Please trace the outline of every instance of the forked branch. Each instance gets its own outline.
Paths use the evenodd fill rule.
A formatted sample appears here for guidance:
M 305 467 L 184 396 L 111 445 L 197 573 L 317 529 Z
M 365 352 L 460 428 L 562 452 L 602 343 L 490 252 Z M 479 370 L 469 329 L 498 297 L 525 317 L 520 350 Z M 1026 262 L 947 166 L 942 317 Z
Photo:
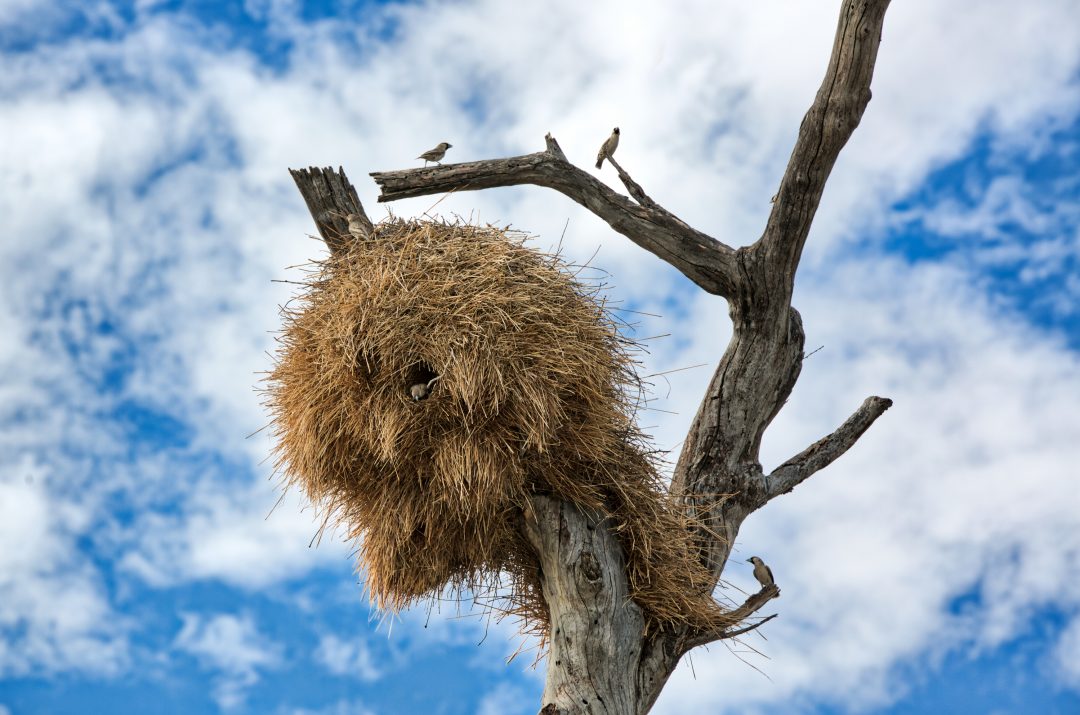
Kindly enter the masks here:
M 666 211 L 661 207 L 646 194 L 641 186 L 629 176 L 629 175 L 616 161 L 612 155 L 605 158 L 616 170 L 620 179 L 623 183 L 630 195 L 640 204 L 647 207 Z
M 753 248 L 765 252 L 771 270 L 789 277 L 788 295 L 801 253 L 828 178 L 839 154 L 858 125 L 871 96 L 870 86 L 881 37 L 883 21 L 890 0 L 847 0 L 843 5 L 827 71 L 813 103 L 803 119 L 797 140 L 783 177 L 763 235 Z
M 780 588 L 774 584 L 764 587 L 756 593 L 750 595 L 742 605 L 726 614 L 733 625 L 744 621 L 759 610 L 772 599 L 780 597 Z M 688 635 L 681 645 L 684 653 L 698 646 L 720 640 L 729 639 L 750 631 L 762 625 L 776 616 L 772 615 L 753 624 L 738 628 L 713 631 L 702 631 Z
M 839 153 L 855 129 L 870 98 L 870 86 L 888 0 L 845 0 L 842 5 L 830 61 L 824 80 L 801 125 L 798 139 L 762 237 L 740 256 L 742 300 L 731 307 L 736 330 L 688 434 L 672 486 L 687 504 L 702 504 L 710 493 L 742 493 L 746 500 L 714 512 L 709 523 L 711 533 L 724 535 L 723 539 L 704 533 L 702 547 L 717 580 L 741 519 L 767 502 L 770 489 L 788 490 L 846 450 L 862 432 L 858 431 L 842 449 L 831 450 L 832 459 L 794 462 L 768 480 L 768 488 L 752 489 L 746 475 L 760 475 L 759 452 L 763 433 L 789 397 L 801 368 L 803 341 L 801 322 L 790 301 L 799 258 L 830 172 Z
M 734 249 L 691 227 L 646 197 L 647 202 L 637 203 L 614 191 L 605 184 L 568 161 L 555 140 L 548 134 L 546 151 L 513 157 L 376 173 L 370 174 L 381 189 L 379 202 L 457 191 L 467 191 L 527 184 L 551 188 L 571 198 L 605 221 L 615 230 L 676 268 L 706 292 L 727 297 L 735 295 L 738 276 Z

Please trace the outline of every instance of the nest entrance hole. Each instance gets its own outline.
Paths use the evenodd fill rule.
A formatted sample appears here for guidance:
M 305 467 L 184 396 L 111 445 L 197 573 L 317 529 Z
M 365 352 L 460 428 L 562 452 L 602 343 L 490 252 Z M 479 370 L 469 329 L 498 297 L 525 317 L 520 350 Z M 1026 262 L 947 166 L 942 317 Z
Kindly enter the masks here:
M 420 361 L 409 367 L 405 388 L 412 401 L 422 401 L 429 396 L 434 384 L 441 377 L 428 363 Z
M 412 365 L 409 369 L 407 377 L 407 385 L 410 386 L 414 384 L 422 383 L 426 384 L 439 376 L 432 366 L 422 361 L 418 361 Z

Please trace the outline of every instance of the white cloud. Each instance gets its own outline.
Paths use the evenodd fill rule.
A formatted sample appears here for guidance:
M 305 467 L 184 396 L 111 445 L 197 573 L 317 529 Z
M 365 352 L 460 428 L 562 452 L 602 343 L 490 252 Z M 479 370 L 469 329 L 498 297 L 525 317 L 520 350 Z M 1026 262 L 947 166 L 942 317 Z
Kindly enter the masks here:
M 0 676 L 22 676 L 36 671 L 55 672 L 81 670 L 100 675 L 112 675 L 127 665 L 128 651 L 124 624 L 110 614 L 106 596 L 96 574 L 76 555 L 71 534 L 79 528 L 86 517 L 75 504 L 49 500 L 44 482 L 54 476 L 28 458 L 19 463 L 3 465 L 0 475 Z
M 1054 662 L 1061 680 L 1067 687 L 1080 691 L 1080 617 L 1075 617 L 1061 635 L 1053 652 Z
M 227 710 L 236 708 L 243 703 L 247 690 L 259 681 L 260 671 L 280 667 L 283 647 L 260 634 L 250 615 L 217 614 L 211 617 L 188 613 L 182 615 L 183 625 L 174 642 L 176 648 L 195 657 L 203 667 L 218 672 L 213 694 L 220 707 Z
M 1074 199 L 1079 184 L 1065 169 L 1064 176 L 1033 182 L 1023 176 L 1024 167 L 1014 155 L 991 155 L 992 172 L 1000 172 L 996 176 L 967 180 L 963 195 L 945 197 L 927 207 L 906 212 L 904 219 L 911 222 L 909 232 L 917 235 L 923 228 L 932 232 L 932 249 L 949 251 L 947 260 L 977 272 L 989 269 L 1016 273 L 1011 283 L 1031 295 L 1029 299 L 1036 308 L 1049 308 L 1050 316 L 1067 319 L 1077 314 L 1080 286 L 1075 277 L 1075 267 L 1080 261 L 1080 207 Z M 1060 151 L 1073 154 L 1080 150 L 1080 144 L 1064 142 Z
M 476 715 L 522 715 L 535 712 L 538 708 L 521 689 L 507 683 L 503 683 L 498 685 L 481 700 Z
M 381 674 L 375 662 L 369 646 L 360 634 L 351 635 L 348 639 L 343 639 L 331 634 L 327 634 L 320 638 L 320 642 L 314 653 L 315 659 L 334 675 L 356 677 L 364 681 L 371 682 L 377 680 Z
M 150 534 L 123 556 L 123 565 L 148 583 L 157 586 L 173 585 L 186 580 L 214 579 L 246 589 L 257 589 L 301 575 L 315 567 L 347 563 L 348 550 L 337 534 L 329 528 L 320 536 L 321 520 L 311 510 L 301 511 L 304 503 L 293 493 L 281 499 L 262 482 L 242 490 L 234 487 L 229 491 L 218 488 L 191 495 L 191 511 L 181 516 L 146 515 L 144 524 Z
M 369 709 L 362 703 L 355 701 L 345 700 L 341 700 L 324 707 L 315 709 L 288 707 L 283 707 L 276 711 L 278 715 L 374 715 L 374 711 Z

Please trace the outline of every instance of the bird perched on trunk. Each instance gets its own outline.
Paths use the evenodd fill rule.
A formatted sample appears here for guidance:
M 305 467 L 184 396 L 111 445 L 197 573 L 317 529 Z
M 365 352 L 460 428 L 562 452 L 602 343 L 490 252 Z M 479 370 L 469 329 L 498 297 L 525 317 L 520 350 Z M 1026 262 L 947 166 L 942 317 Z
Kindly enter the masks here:
M 434 384 L 442 376 L 437 376 L 425 383 L 423 382 L 413 384 L 410 388 L 409 393 L 412 399 L 417 402 L 426 399 L 429 395 Z
M 440 164 L 447 150 L 453 146 L 447 142 L 442 142 L 432 149 L 425 152 L 418 156 L 417 159 L 423 159 L 425 162 L 425 167 L 428 162 L 433 162 L 437 164 Z
M 597 156 L 596 168 L 600 169 L 605 158 L 611 159 L 619 143 L 620 131 L 618 127 L 615 127 L 612 133 L 601 146 Z
M 370 221 L 358 214 L 349 213 L 346 217 L 348 224 L 348 231 L 354 238 L 362 240 L 370 238 L 371 228 Z
M 758 556 L 754 556 L 746 560 L 754 565 L 753 572 L 754 576 L 763 588 L 776 585 L 775 584 L 771 569 Z

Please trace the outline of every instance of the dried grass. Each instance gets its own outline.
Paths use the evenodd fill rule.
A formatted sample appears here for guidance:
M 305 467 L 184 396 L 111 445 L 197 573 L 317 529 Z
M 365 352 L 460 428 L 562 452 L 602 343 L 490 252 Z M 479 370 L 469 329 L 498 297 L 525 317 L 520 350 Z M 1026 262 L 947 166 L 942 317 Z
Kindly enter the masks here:
M 393 219 L 378 225 L 371 241 L 355 241 L 349 252 L 320 263 L 294 307 L 286 308 L 278 358 L 267 392 L 276 430 L 278 465 L 289 484 L 298 486 L 359 544 L 359 560 L 374 604 L 396 610 L 449 588 L 493 589 L 501 572 L 506 610 L 522 619 L 522 629 L 544 635 L 548 624 L 535 557 L 514 526 L 530 493 L 552 494 L 611 517 L 626 553 L 632 598 L 643 607 L 649 628 L 685 623 L 703 626 L 724 622 L 722 611 L 707 592 L 707 575 L 696 559 L 681 511 L 672 508 L 644 439 L 633 423 L 639 390 L 630 343 L 605 307 L 597 289 L 584 286 L 558 258 L 524 247 L 522 234 L 490 227 Z M 428 399 L 411 401 L 409 386 L 438 377 Z

